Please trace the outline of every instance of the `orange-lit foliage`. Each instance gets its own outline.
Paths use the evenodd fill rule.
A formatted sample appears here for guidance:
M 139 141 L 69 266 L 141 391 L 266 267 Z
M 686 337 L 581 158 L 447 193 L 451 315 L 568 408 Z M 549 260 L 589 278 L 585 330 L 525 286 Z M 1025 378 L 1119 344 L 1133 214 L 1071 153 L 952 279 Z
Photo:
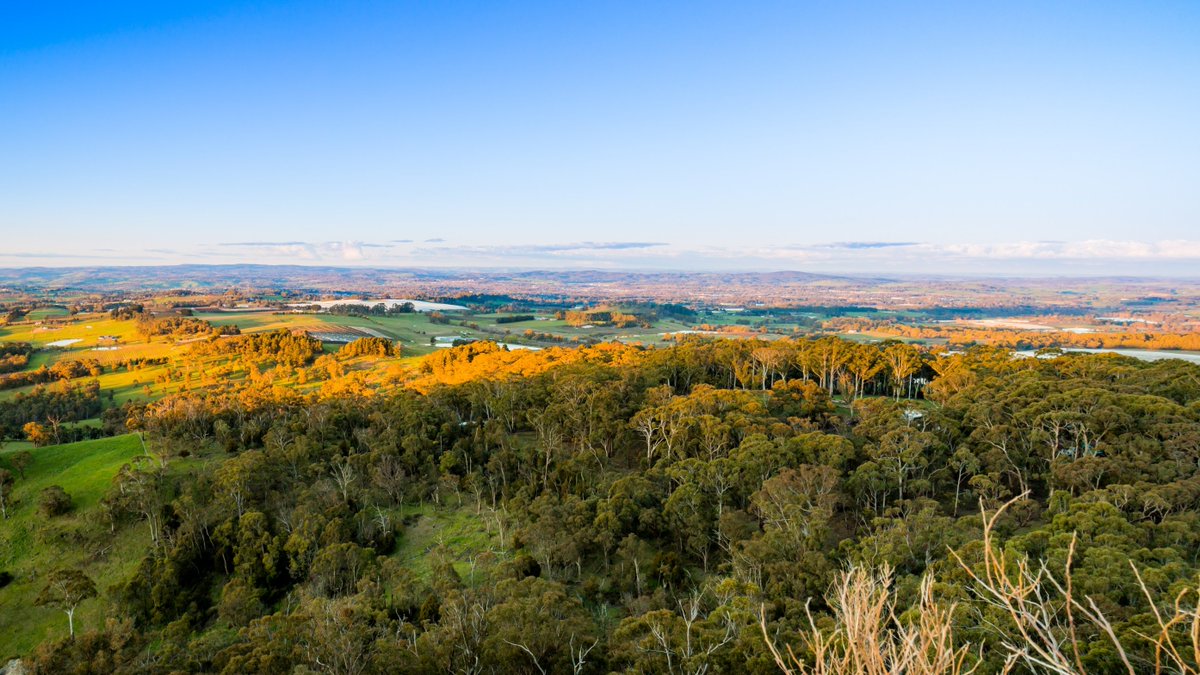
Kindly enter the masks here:
M 436 384 L 459 384 L 483 377 L 528 376 L 543 372 L 557 365 L 581 362 L 592 362 L 618 365 L 635 360 L 643 350 L 625 345 L 612 343 L 573 349 L 556 347 L 543 350 L 509 350 L 492 342 L 475 342 L 458 348 L 441 350 L 424 357 L 417 369 L 418 375 L 411 385 L 418 390 L 426 391 Z
M 825 326 L 827 330 L 868 332 L 883 336 L 916 339 L 943 339 L 953 345 L 985 344 L 1013 349 L 1035 349 L 1055 347 L 1101 349 L 1113 349 L 1120 348 L 1200 351 L 1200 333 L 1118 332 L 1104 332 L 1082 333 L 1066 331 L 1041 331 L 999 328 L 984 328 L 960 325 L 924 326 L 913 326 L 894 323 L 860 319 L 837 319 L 826 322 Z
M 571 310 L 559 313 L 561 318 L 565 320 L 569 325 L 577 327 L 588 325 L 611 325 L 617 327 L 627 327 L 637 325 L 643 321 L 636 315 L 625 313 L 613 308 L 604 307 L 582 310 Z

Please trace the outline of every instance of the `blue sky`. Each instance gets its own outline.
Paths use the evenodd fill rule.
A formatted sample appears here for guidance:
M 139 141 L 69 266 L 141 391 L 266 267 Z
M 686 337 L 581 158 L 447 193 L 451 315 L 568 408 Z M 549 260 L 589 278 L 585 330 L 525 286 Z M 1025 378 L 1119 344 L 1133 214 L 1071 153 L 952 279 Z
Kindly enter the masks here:
M 793 269 L 828 271 L 1197 274 L 1200 246 L 1200 2 L 807 3 L 517 2 L 0 2 L 0 266 L 249 262 L 417 266 Z

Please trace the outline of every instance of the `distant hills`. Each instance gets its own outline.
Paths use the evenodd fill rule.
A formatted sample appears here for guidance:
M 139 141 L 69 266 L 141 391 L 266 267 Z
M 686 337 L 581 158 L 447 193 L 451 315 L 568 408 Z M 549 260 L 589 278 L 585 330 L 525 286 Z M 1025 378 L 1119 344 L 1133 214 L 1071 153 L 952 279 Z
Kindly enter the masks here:
M 503 270 L 345 267 L 327 266 L 233 264 L 219 265 L 122 266 L 0 268 L 0 284 L 59 289 L 110 290 L 189 287 L 210 289 L 247 286 L 260 287 L 305 285 L 317 289 L 345 290 L 416 281 L 458 281 L 472 284 L 509 281 L 551 281 L 564 284 L 625 283 L 664 283 L 682 280 L 715 280 L 764 285 L 825 282 L 835 281 L 854 284 L 879 283 L 885 280 L 867 277 L 831 275 L 794 271 L 764 272 L 642 272 L 595 270 Z
M 0 288 L 13 292 L 77 292 L 86 293 L 159 292 L 169 290 L 256 293 L 286 292 L 290 295 L 449 298 L 476 295 L 508 296 L 513 298 L 578 302 L 640 301 L 742 306 L 856 306 L 890 308 L 969 307 L 980 308 L 1017 307 L 1050 311 L 1112 310 L 1146 306 L 1149 298 L 1159 309 L 1200 307 L 1200 280 L 1115 277 L 1101 278 L 1012 278 L 990 277 L 832 275 L 799 271 L 727 272 L 576 270 L 383 268 L 289 265 L 226 264 L 220 265 L 128 266 L 0 268 Z

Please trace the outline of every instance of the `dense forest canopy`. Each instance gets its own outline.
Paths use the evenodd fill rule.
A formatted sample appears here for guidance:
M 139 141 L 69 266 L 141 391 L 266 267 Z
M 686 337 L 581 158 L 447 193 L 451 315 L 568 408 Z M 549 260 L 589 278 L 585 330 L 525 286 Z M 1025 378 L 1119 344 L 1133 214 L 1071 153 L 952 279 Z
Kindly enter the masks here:
M 994 347 L 938 355 L 896 342 L 871 344 L 823 338 L 772 341 L 691 339 L 661 350 L 618 345 L 513 352 L 484 341 L 429 354 L 401 382 L 364 391 L 296 391 L 259 378 L 222 390 L 195 390 L 117 409 L 105 418 L 143 435 L 150 452 L 120 469 L 92 515 L 61 535 L 95 550 L 116 531 L 138 531 L 146 554 L 120 582 L 78 602 L 103 603 L 109 620 L 42 643 L 30 661 L 39 672 L 390 673 L 774 673 L 790 663 L 785 644 L 803 665 L 821 657 L 819 634 L 848 649 L 847 598 L 882 599 L 898 617 L 880 633 L 894 637 L 920 617 L 945 618 L 961 668 L 1043 670 L 1016 652 L 1037 641 L 981 584 L 998 554 L 1044 562 L 1086 602 L 1069 627 L 1059 619 L 1071 600 L 1049 598 L 1051 633 L 1075 672 L 1155 672 L 1157 611 L 1172 617 L 1177 596 L 1194 604 L 1200 563 L 1200 367 L 1172 359 L 1150 363 L 1100 354 L 1021 359 Z M 320 354 L 319 343 L 285 332 L 197 342 L 193 348 L 302 368 Z M 43 408 L 64 416 L 92 415 L 94 392 L 54 385 L 0 411 L 4 424 L 23 424 Z M 437 539 L 415 553 L 403 545 L 419 536 L 430 508 L 479 524 L 481 535 L 466 548 Z M 69 494 L 44 494 L 44 513 L 69 508 Z M 354 347 L 356 355 L 382 355 L 387 345 L 366 339 Z M 1186 644 L 1188 623 L 1165 630 Z M 69 603 L 48 590 L 47 602 L 66 611 Z

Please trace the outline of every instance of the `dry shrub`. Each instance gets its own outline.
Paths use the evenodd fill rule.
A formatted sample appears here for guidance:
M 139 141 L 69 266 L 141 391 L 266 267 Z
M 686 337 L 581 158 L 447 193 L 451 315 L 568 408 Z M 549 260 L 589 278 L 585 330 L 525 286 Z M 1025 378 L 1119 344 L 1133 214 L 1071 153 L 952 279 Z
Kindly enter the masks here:
M 1079 596 L 1073 587 L 1071 567 L 1075 551 L 1074 537 L 1062 575 L 1054 575 L 1043 560 L 1033 561 L 1027 556 L 1013 556 L 996 544 L 993 532 L 998 518 L 1013 504 L 1028 496 L 1020 495 L 991 513 L 983 512 L 983 561 L 976 569 L 951 552 L 973 582 L 971 590 L 978 601 L 996 608 L 1008 621 L 996 629 L 997 639 L 987 647 L 1001 649 L 1006 656 L 1003 672 L 1028 672 L 1061 675 L 1090 675 L 1081 658 L 1081 627 L 1109 639 L 1125 671 L 1131 675 L 1142 672 L 1200 675 L 1200 588 L 1188 588 L 1165 607 L 1156 603 L 1131 560 L 1130 564 L 1154 618 L 1154 631 L 1136 634 L 1153 648 L 1132 660 L 1113 625 L 1090 596 Z M 832 608 L 834 628 L 822 630 L 809 613 L 809 627 L 800 635 L 800 658 L 789 645 L 782 654 L 768 634 L 765 615 L 759 617 L 763 635 L 779 669 L 787 675 L 965 675 L 979 667 L 969 643 L 957 644 L 954 635 L 954 605 L 941 606 L 932 599 L 932 578 L 924 578 L 913 622 L 902 621 L 897 615 L 889 568 L 878 570 L 853 569 L 843 573 L 826 598 Z
M 1087 625 L 1103 634 L 1110 642 L 1128 674 L 1146 671 L 1134 667 L 1127 650 L 1111 623 L 1091 597 L 1078 595 L 1073 587 L 1072 566 L 1077 540 L 1073 535 L 1060 581 L 1049 569 L 1044 560 L 1035 561 L 1026 556 L 1013 557 L 994 541 L 994 525 L 1006 509 L 1028 495 L 1023 493 L 990 514 L 983 510 L 983 552 L 982 571 L 971 568 L 955 552 L 951 553 L 974 582 L 973 590 L 979 600 L 1001 610 L 1019 639 L 1003 635 L 997 643 L 1007 654 L 1005 673 L 1019 666 L 1034 672 L 1067 675 L 1088 675 L 1080 657 L 1081 640 L 1078 628 Z M 1200 603 L 1200 589 L 1190 588 L 1180 593 L 1166 613 L 1158 605 L 1131 560 L 1130 566 L 1153 614 L 1157 631 L 1152 634 L 1137 634 L 1153 646 L 1152 672 L 1200 675 L 1200 607 L 1187 604 L 1187 597 L 1194 594 Z M 1186 634 L 1186 642 L 1181 639 L 1181 628 Z
M 836 627 L 830 632 L 823 631 L 808 613 L 809 627 L 801 636 L 802 649 L 812 655 L 809 663 L 798 657 L 788 645 L 786 659 L 777 649 L 768 635 L 764 615 L 759 622 L 778 667 L 788 675 L 829 675 L 853 673 L 866 675 L 935 674 L 965 675 L 975 669 L 967 665 L 970 655 L 969 646 L 954 646 L 952 617 L 955 606 L 944 607 L 935 602 L 932 596 L 932 578 L 926 577 L 922 582 L 916 622 L 902 621 L 895 612 L 895 600 L 891 592 L 891 570 L 886 567 L 876 572 L 859 568 L 843 572 L 828 599 L 833 611 Z

